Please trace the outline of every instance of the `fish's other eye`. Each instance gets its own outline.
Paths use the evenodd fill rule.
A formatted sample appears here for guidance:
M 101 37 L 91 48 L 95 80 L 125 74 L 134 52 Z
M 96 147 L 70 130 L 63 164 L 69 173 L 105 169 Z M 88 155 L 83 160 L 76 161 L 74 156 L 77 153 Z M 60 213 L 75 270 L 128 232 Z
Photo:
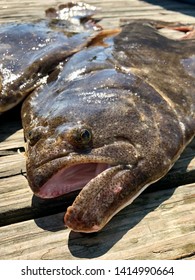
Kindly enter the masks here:
M 42 135 L 43 131 L 43 127 L 37 127 L 35 128 L 34 128 L 27 132 L 25 136 L 26 139 L 29 144 L 30 145 L 32 146 L 36 144 L 40 139 Z
M 36 131 L 32 129 L 33 130 L 28 131 L 26 136 L 26 140 L 28 141 L 31 146 L 33 146 L 40 138 L 40 134 Z

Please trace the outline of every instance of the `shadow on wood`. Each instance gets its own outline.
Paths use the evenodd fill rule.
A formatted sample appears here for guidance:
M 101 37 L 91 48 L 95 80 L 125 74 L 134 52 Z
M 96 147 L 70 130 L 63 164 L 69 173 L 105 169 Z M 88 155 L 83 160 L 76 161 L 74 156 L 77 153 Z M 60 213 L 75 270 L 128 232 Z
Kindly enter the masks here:
M 2 114 L 4 115 L 0 115 L 0 142 L 2 142 L 8 137 L 14 133 L 18 130 L 22 128 L 21 119 L 21 104 L 10 110 L 6 112 Z
M 60 217 L 64 215 L 68 206 L 70 206 L 73 202 L 76 196 L 77 194 L 78 196 L 78 191 L 75 191 L 75 192 L 68 194 L 65 196 L 60 197 L 52 199 L 42 199 L 34 195 L 33 194 L 32 201 L 32 207 L 34 214 L 35 212 L 34 220 L 38 227 L 48 231 L 57 231 L 63 227 L 64 229 L 64 225 L 63 218 L 57 219 L 54 222 L 53 217 L 54 216 L 48 216 L 55 214 L 60 213 Z M 44 217 L 44 219 L 39 219 L 40 217 Z
M 144 0 L 144 2 L 146 2 L 152 5 L 160 6 L 165 10 L 167 10 L 180 13 L 182 12 L 182 14 L 186 14 L 186 15 L 195 17 L 195 6 L 189 3 L 191 1 L 165 1 L 157 0 L 159 1 L 153 0 Z M 163 10 L 162 13 L 163 15 Z M 174 19 L 173 20 L 174 22 Z
M 70 231 L 68 246 L 71 253 L 74 257 L 81 258 L 88 258 L 90 259 L 99 257 L 105 254 L 129 231 L 134 227 L 149 213 L 153 211 L 160 206 L 163 202 L 171 197 L 174 192 L 175 188 L 171 188 L 165 192 L 161 191 L 151 194 L 144 194 L 140 196 L 130 205 L 117 214 L 103 229 L 103 230 L 97 233 L 86 234 Z M 134 242 L 136 242 L 136 236 L 134 236 Z

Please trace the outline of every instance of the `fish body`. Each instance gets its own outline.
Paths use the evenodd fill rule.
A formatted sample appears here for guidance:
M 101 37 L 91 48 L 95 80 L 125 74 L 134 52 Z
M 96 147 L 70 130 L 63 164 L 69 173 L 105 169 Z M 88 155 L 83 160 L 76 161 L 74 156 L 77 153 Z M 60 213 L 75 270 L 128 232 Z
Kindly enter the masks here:
M 0 113 L 13 107 L 24 99 L 21 115 L 26 142 L 27 178 L 32 191 L 41 198 L 48 199 L 68 194 L 76 190 L 81 190 L 72 205 L 68 208 L 64 218 L 66 225 L 74 231 L 92 232 L 101 230 L 116 213 L 129 204 L 147 187 L 161 178 L 168 172 L 195 134 L 195 41 L 193 32 L 183 40 L 173 40 L 164 36 L 160 32 L 161 27 L 186 30 L 190 28 L 155 21 L 139 20 L 127 23 L 119 29 L 96 31 L 100 28 L 90 19 L 94 9 L 82 4 L 70 4 L 46 11 L 51 20 L 28 24 L 13 24 L 0 26 L 0 52 L 2 59 L 0 66 Z M 68 27 L 67 21 L 71 20 L 71 31 Z M 66 32 L 62 29 L 66 25 Z
M 45 198 L 51 198 L 71 192 L 77 189 L 82 189 L 72 205 L 68 208 L 65 217 L 65 224 L 75 231 L 88 232 L 98 231 L 119 211 L 134 200 L 145 188 L 165 175 L 173 165 L 194 135 L 195 131 L 195 74 L 194 70 L 195 58 L 194 39 L 188 40 L 171 40 L 159 33 L 154 22 L 134 21 L 124 26 L 117 34 L 106 36 L 101 42 L 93 44 L 74 54 L 61 66 L 61 70 L 56 80 L 34 91 L 24 102 L 22 112 L 23 125 L 28 146 L 27 153 L 27 174 L 30 186 L 36 195 Z

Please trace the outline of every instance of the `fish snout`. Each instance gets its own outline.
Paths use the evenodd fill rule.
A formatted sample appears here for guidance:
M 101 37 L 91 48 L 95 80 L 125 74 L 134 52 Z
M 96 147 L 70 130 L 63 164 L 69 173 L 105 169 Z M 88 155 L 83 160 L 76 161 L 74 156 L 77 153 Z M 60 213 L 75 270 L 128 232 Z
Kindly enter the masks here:
M 68 207 L 67 211 L 64 217 L 64 221 L 66 226 L 76 232 L 81 232 L 90 233 L 99 231 L 102 228 L 98 223 L 97 219 L 90 219 L 90 217 L 87 218 L 89 219 L 83 219 L 82 215 L 79 209 L 75 209 L 73 206 L 69 206 L 71 207 Z

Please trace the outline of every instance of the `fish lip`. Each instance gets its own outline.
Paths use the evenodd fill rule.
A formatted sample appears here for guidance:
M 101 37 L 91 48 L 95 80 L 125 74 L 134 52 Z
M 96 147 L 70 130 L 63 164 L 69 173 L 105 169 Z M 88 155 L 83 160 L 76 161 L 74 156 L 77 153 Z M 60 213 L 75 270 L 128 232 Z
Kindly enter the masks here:
M 108 156 L 108 157 L 96 154 L 96 150 L 94 148 L 94 152 L 93 154 L 89 152 L 79 154 L 75 152 L 65 152 L 49 158 L 44 159 L 46 160 L 41 160 L 38 164 L 34 164 L 33 167 L 34 168 L 38 169 L 45 165 L 53 163 L 55 164 L 55 161 L 59 161 L 61 160 L 65 162 L 67 166 L 76 163 L 81 163 L 81 161 L 87 160 L 87 162 L 92 162 L 97 163 L 104 162 L 112 164 L 118 164 L 117 160 Z
M 102 148 L 102 146 L 99 147 L 93 148 L 92 149 L 92 150 L 87 151 L 84 153 L 78 153 L 73 151 L 69 152 L 70 151 L 64 151 L 52 156 L 48 157 L 47 158 L 47 154 L 45 159 L 43 159 L 39 160 L 39 163 L 33 162 L 33 167 L 34 169 L 38 169 L 45 165 L 52 163 L 54 163 L 61 160 L 65 162 L 67 166 L 70 162 L 70 164 L 74 164 L 76 162 L 82 162 L 80 161 L 85 160 L 88 162 L 96 162 L 98 163 L 103 162 L 108 163 L 112 165 L 128 164 L 128 162 L 124 162 L 124 163 L 117 159 L 110 156 L 111 155 L 104 156 L 101 151 L 98 150 Z M 120 141 L 119 141 L 111 143 L 111 145 L 119 144 L 123 144 L 127 142 L 129 143 L 129 140 L 124 140 Z M 106 147 L 110 145 L 104 145 Z M 131 142 L 132 146 L 134 145 Z M 30 159 L 30 154 L 29 157 Z
M 43 161 L 39 164 L 32 166 L 36 169 L 49 165 L 55 165 L 57 162 L 62 161 L 62 167 L 68 166 L 66 167 L 68 167 L 72 166 L 76 164 L 85 163 L 106 163 L 112 165 L 116 165 L 120 164 L 116 159 L 109 157 L 93 154 L 78 154 L 71 153 L 67 154 L 63 154 L 62 156 L 57 156 L 53 158 Z

